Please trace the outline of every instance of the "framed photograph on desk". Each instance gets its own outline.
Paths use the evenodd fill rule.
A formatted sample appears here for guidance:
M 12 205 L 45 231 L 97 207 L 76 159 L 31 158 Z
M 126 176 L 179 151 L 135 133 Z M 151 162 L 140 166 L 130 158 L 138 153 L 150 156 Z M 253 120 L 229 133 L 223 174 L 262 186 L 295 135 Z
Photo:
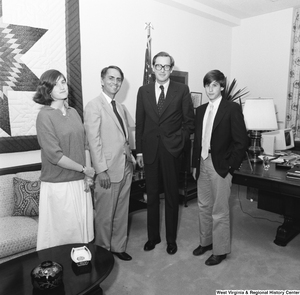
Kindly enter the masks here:
M 191 96 L 193 104 L 193 107 L 196 108 L 200 106 L 202 102 L 202 93 L 198 92 L 191 92 Z

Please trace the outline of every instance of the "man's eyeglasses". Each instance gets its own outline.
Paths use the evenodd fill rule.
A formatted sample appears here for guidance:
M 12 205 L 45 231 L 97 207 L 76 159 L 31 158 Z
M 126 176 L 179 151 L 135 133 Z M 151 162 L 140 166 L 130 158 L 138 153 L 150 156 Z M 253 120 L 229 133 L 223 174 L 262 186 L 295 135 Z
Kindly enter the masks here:
M 164 65 L 164 66 L 160 64 L 156 64 L 154 67 L 155 69 L 159 71 L 163 69 L 166 71 L 170 71 L 171 70 L 171 66 L 169 65 Z

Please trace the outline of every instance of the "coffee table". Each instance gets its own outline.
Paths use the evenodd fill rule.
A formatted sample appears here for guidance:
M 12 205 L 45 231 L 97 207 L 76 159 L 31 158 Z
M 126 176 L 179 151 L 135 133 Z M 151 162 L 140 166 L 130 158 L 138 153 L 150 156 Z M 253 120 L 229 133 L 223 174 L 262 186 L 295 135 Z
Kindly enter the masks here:
M 2 264 L 0 264 L 0 276 L 1 280 L 0 287 L 0 295 L 26 295 L 45 294 L 45 292 L 39 291 L 33 288 L 31 280 L 31 270 L 44 261 L 50 260 L 59 263 L 63 266 L 63 286 L 46 293 L 48 295 L 53 294 L 58 295 L 63 294 L 67 295 L 80 294 L 80 295 L 87 294 L 103 294 L 99 284 L 108 276 L 112 269 L 114 264 L 114 257 L 108 250 L 90 243 L 88 244 L 71 244 L 54 247 L 35 252 L 13 259 Z M 70 254 L 73 247 L 81 247 L 84 245 L 88 247 L 91 252 L 92 256 L 90 267 L 85 268 L 84 266 L 80 268 L 75 265 L 71 258 Z

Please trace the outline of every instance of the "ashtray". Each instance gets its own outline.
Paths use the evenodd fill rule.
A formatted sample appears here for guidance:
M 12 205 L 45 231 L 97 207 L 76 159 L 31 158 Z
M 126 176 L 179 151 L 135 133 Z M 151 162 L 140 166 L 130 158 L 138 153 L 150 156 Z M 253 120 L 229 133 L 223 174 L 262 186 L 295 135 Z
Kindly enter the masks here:
M 77 264 L 72 261 L 72 265 L 71 266 L 73 271 L 76 276 L 83 275 L 81 274 L 91 273 L 92 269 L 92 265 L 90 260 L 87 265 L 82 265 L 78 266 Z
M 71 257 L 74 263 L 78 266 L 83 266 L 88 264 L 91 260 L 92 255 L 88 248 L 85 246 L 82 247 L 72 248 L 71 253 Z

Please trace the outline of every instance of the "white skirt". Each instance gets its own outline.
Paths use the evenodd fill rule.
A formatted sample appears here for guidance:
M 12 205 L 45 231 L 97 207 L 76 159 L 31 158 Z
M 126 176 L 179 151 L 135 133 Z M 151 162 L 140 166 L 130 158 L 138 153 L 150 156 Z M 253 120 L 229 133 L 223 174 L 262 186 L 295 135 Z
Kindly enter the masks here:
M 57 183 L 41 182 L 39 206 L 39 219 L 37 243 L 37 250 L 43 249 L 60 245 L 75 243 L 88 243 L 94 239 L 93 218 L 93 207 L 91 193 L 84 191 L 84 180 L 80 180 L 76 181 Z

